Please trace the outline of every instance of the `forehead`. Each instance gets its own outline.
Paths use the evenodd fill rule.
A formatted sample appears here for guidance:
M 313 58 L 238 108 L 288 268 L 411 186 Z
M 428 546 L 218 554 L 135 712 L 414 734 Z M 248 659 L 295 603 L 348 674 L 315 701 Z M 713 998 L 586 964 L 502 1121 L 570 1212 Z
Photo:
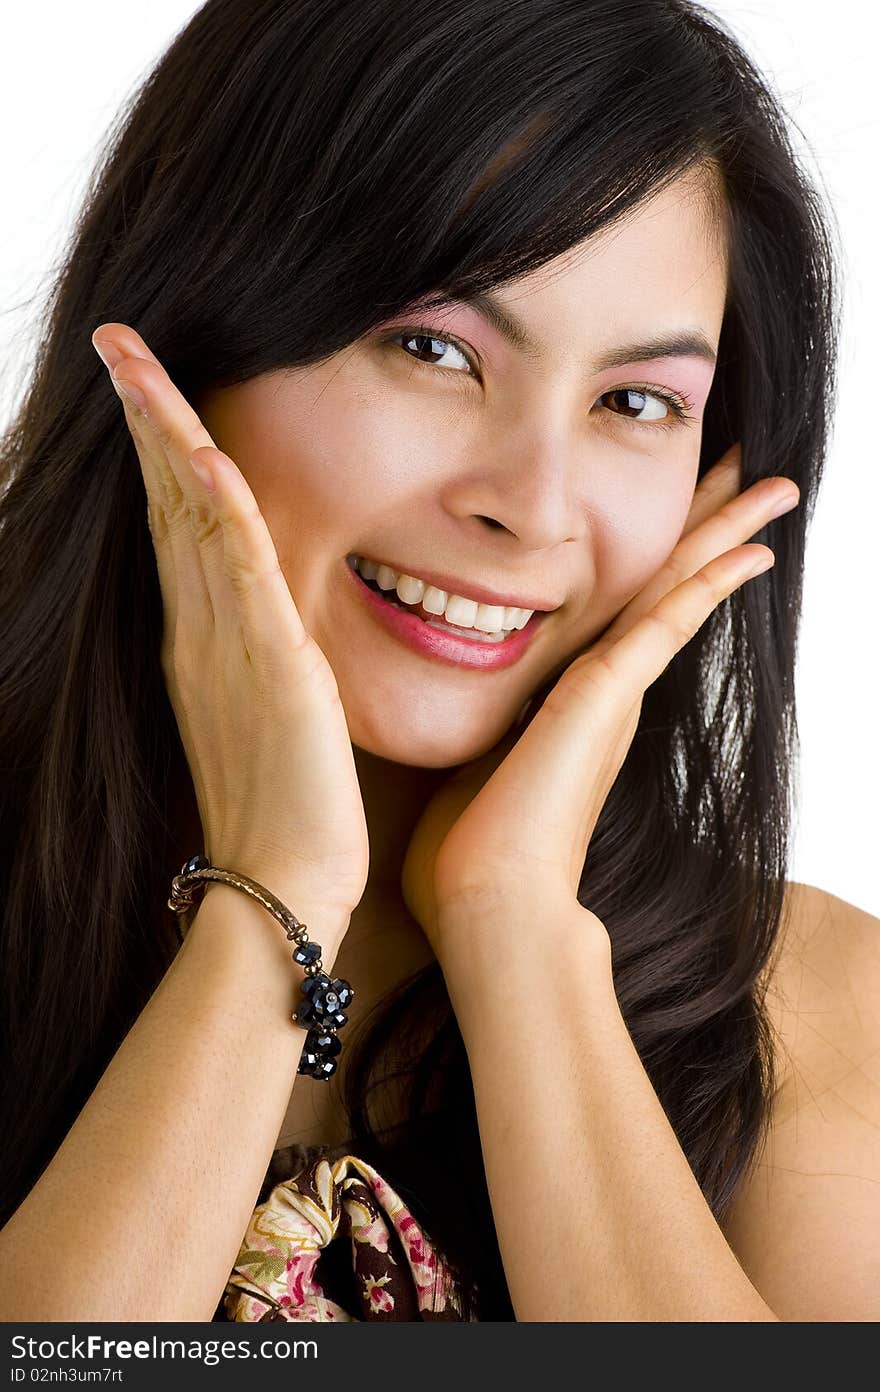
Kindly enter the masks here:
M 548 354 L 570 355 L 574 337 L 589 338 L 592 343 L 623 340 L 665 327 L 699 326 L 716 342 L 721 329 L 727 287 L 727 241 L 720 190 L 711 173 L 688 171 L 626 215 L 619 223 L 603 230 L 527 275 L 498 287 L 495 296 L 520 317 L 527 319 L 533 334 L 542 341 Z

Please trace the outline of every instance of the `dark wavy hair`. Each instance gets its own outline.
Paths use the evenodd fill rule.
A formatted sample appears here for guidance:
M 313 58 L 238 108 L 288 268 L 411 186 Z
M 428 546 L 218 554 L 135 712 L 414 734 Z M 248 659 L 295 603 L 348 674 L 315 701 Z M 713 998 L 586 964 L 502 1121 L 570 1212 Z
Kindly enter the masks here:
M 189 773 L 159 663 L 162 605 L 138 458 L 89 336 L 105 320 L 135 325 L 187 398 L 276 369 L 309 365 L 337 352 L 428 293 L 464 298 L 528 273 L 607 226 L 687 170 L 712 169 L 720 182 L 729 255 L 729 285 L 716 374 L 704 416 L 700 474 L 739 439 L 745 487 L 767 474 L 793 478 L 802 506 L 768 532 L 777 564 L 722 604 L 646 693 L 638 729 L 592 839 L 578 895 L 610 931 L 617 999 L 642 1061 L 713 1214 L 722 1220 L 766 1133 L 775 1074 L 761 982 L 782 921 L 797 736 L 793 680 L 805 541 L 827 448 L 838 336 L 836 265 L 826 206 L 797 159 L 779 101 L 722 21 L 688 0 L 250 0 L 208 0 L 171 43 L 112 129 L 41 315 L 35 370 L 0 448 L 0 903 L 2 907 L 2 1223 L 32 1189 L 179 947 L 165 897 L 183 858 L 169 822 Z M 482 1319 L 513 1319 L 489 1203 L 466 1052 L 436 962 L 379 1003 L 355 1041 L 344 1097 L 358 1151 L 397 1186 L 460 1275 L 467 1309 Z M 384 1082 L 404 1078 L 408 1114 L 403 1125 L 376 1124 Z

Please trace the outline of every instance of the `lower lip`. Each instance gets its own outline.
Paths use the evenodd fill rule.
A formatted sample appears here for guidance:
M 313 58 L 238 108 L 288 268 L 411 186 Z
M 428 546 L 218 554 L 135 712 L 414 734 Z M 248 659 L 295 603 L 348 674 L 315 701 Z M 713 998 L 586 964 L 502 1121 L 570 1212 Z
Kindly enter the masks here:
M 536 611 L 522 629 L 513 631 L 506 640 L 492 643 L 458 638 L 452 633 L 433 627 L 411 611 L 397 607 L 372 590 L 346 561 L 345 566 L 356 586 L 358 594 L 366 601 L 371 611 L 390 633 L 415 650 L 450 665 L 493 671 L 511 666 L 524 654 L 547 615 L 546 611 Z

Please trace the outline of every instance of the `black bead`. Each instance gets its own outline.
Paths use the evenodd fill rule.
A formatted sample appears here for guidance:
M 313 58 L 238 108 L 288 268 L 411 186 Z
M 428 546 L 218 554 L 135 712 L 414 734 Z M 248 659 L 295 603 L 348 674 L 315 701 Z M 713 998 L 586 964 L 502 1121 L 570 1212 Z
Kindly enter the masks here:
M 321 1022 L 324 1028 L 337 1030 L 345 1025 L 348 1021 L 348 1017 L 343 1011 L 335 1011 L 326 1014 Z
M 336 1034 L 326 1030 L 310 1030 L 306 1042 L 305 1049 L 315 1052 L 323 1056 L 334 1057 L 340 1053 L 342 1045 Z
M 309 966 L 319 958 L 322 950 L 321 945 L 315 942 L 311 941 L 299 944 L 292 954 L 293 960 L 300 965 L 305 966 Z
M 330 985 L 330 978 L 324 973 L 319 973 L 314 976 L 305 978 L 301 984 L 302 993 L 310 998 L 316 990 Z
M 314 1051 L 308 1051 L 304 1048 L 298 1067 L 297 1072 L 323 1080 L 328 1080 L 337 1069 L 337 1064 L 334 1058 L 323 1056 Z
M 187 874 L 192 873 L 198 870 L 210 867 L 210 862 L 204 855 L 198 854 L 187 861 L 182 870 L 182 874 Z
M 344 1009 L 348 1006 L 353 998 L 354 993 L 354 989 L 348 982 L 343 979 L 338 978 L 333 980 L 332 984 L 338 999 L 339 1008 Z
M 311 1071 L 312 1076 L 320 1080 L 328 1080 L 337 1071 L 337 1063 L 334 1058 L 326 1057 L 321 1057 Z
M 331 1024 L 334 1018 L 353 997 L 353 990 L 347 982 L 339 978 L 332 980 L 322 972 L 313 977 L 304 979 L 300 987 L 313 1014 L 299 1018 Z
M 296 1010 L 292 1016 L 293 1021 L 302 1026 L 310 1026 L 317 1023 L 320 1027 L 320 1022 L 317 1016 L 308 1002 L 305 1001 L 300 1003 Z
M 298 1007 L 293 1017 L 294 1021 L 298 1024 L 310 1027 L 314 1025 L 317 1029 L 340 1028 L 348 1022 L 348 1018 L 342 1011 L 322 1011 L 313 1001 L 305 1000 Z

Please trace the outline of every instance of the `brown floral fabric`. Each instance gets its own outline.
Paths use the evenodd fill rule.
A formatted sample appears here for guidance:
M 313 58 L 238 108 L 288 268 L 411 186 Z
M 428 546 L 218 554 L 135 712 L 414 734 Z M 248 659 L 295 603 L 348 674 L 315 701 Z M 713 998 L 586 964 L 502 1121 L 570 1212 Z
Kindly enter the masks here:
M 289 1179 L 276 1183 L 265 1200 L 256 1206 L 221 1302 L 225 1318 L 232 1321 L 459 1321 L 463 1318 L 454 1276 L 422 1228 L 398 1195 L 369 1164 L 349 1153 L 337 1158 L 318 1153 Z

